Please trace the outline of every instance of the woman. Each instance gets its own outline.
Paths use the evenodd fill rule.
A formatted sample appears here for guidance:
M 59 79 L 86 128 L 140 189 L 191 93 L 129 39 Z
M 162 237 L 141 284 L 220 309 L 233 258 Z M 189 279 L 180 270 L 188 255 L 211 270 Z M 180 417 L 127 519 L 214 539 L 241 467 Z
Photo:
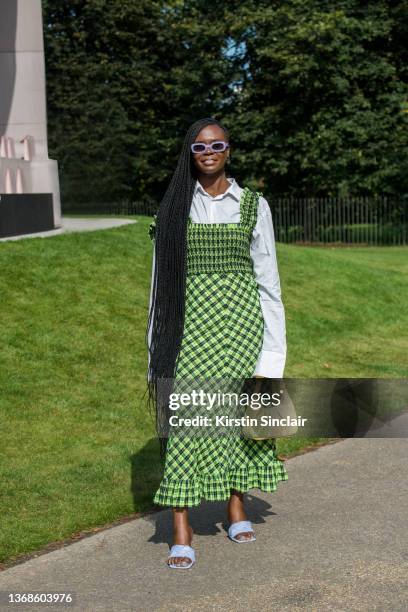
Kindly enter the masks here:
M 149 231 L 154 244 L 154 251 L 147 337 L 149 349 L 148 397 L 155 402 L 158 431 L 166 418 L 167 410 L 158 399 L 158 380 L 167 378 L 232 376 L 239 378 L 259 377 L 282 378 L 286 359 L 285 317 L 281 297 L 271 214 L 266 199 L 248 189 L 241 189 L 233 178 L 227 178 L 225 168 L 230 160 L 229 133 L 217 119 L 207 118 L 195 122 L 187 132 L 175 172 Z M 288 478 L 282 462 L 277 456 L 274 439 L 259 441 L 238 436 L 198 437 L 181 437 L 170 434 L 168 439 L 161 438 L 165 463 L 164 476 L 154 498 L 154 503 L 173 507 L 174 542 L 167 563 L 172 568 L 190 568 L 195 560 L 187 508 L 199 505 L 202 500 L 228 500 L 229 538 L 240 543 L 254 541 L 254 532 L 245 512 L 243 493 L 253 488 L 274 492 L 278 482 Z

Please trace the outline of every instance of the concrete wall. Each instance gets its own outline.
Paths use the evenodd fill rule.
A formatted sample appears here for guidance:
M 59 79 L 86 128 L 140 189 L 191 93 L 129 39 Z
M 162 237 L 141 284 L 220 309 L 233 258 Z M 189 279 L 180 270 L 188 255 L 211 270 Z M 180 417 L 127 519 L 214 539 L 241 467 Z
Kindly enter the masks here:
M 57 161 L 48 159 L 45 67 L 41 0 L 0 0 L 0 135 L 13 137 L 15 145 L 15 158 L 22 159 L 24 152 L 24 145 L 20 142 L 26 135 L 33 136 L 32 153 L 32 163 L 19 165 L 24 173 L 24 189 L 33 193 L 41 193 L 52 192 L 54 197 L 54 213 L 56 224 L 60 225 L 60 199 Z M 4 173 L 11 164 L 3 156 L 0 160 L 0 176 L 4 177 Z M 10 167 L 11 172 L 15 172 L 15 162 Z
M 45 71 L 41 0 L 0 0 L 0 81 L 2 94 L 0 98 L 0 135 L 5 134 L 12 136 L 16 143 L 16 153 L 18 157 L 22 147 L 18 142 L 28 134 L 34 137 L 35 145 L 34 155 L 40 159 L 48 159 L 47 132 Z

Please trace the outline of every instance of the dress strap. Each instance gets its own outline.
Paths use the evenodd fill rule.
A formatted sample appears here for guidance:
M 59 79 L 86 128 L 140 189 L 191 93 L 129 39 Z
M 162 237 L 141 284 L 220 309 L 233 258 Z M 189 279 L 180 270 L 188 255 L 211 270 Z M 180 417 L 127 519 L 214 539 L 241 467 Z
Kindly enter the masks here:
M 240 206 L 240 224 L 245 226 L 252 230 L 253 230 L 256 224 L 257 220 L 258 207 L 259 197 L 262 196 L 262 193 L 253 191 L 246 187 L 245 187 L 241 195 Z

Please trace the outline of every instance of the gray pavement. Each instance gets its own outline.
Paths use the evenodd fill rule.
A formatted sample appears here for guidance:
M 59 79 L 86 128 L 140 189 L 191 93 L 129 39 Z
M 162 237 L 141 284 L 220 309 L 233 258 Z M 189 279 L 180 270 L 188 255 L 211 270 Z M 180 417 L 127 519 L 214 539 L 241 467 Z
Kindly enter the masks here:
M 96 218 L 92 217 L 86 218 L 78 218 L 62 217 L 62 223 L 61 227 L 48 231 L 9 237 L 0 239 L 0 243 L 2 241 L 18 240 L 28 238 L 49 237 L 65 233 L 76 232 L 93 231 L 117 227 L 128 224 L 137 223 L 137 220 L 133 219 L 125 219 L 108 217 L 104 218 Z
M 241 545 L 228 541 L 225 531 L 225 504 L 205 502 L 191 513 L 197 562 L 192 570 L 171 570 L 165 566 L 171 534 L 171 514 L 165 510 L 104 531 L 71 545 L 9 569 L 0 574 L 0 592 L 72 592 L 76 603 L 70 609 L 104 611 L 224 610 L 231 611 L 258 610 L 291 611 L 362 610 L 399 612 L 408 610 L 408 549 L 407 518 L 408 514 L 407 439 L 389 439 L 347 439 L 287 460 L 288 481 L 279 483 L 277 492 L 270 494 L 254 491 L 246 497 L 249 513 L 257 535 L 257 542 Z M 20 607 L 3 605 L 2 610 L 61 610 L 63 606 L 36 607 L 26 604 Z
M 373 419 L 361 437 L 368 438 L 408 438 L 408 412 L 405 411 L 398 414 L 392 418 L 388 418 L 387 422 L 382 422 L 377 419 Z

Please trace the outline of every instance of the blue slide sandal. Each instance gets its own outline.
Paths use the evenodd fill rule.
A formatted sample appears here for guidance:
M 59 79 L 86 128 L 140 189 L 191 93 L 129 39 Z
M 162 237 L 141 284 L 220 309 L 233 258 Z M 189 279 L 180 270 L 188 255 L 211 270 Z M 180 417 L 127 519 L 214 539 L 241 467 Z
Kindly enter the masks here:
M 170 553 L 168 559 L 176 557 L 185 557 L 191 560 L 190 564 L 186 565 L 179 565 L 172 563 L 168 563 L 168 567 L 175 569 L 188 569 L 192 567 L 195 562 L 195 553 L 194 549 L 190 546 L 186 545 L 180 545 L 176 544 L 171 547 Z
M 256 540 L 252 526 L 250 521 L 246 520 L 247 521 L 242 521 L 236 522 L 231 524 L 228 530 L 228 537 L 233 541 L 238 543 L 242 543 L 251 542 Z M 252 533 L 252 538 L 238 539 L 237 540 L 236 535 L 240 533 L 248 533 Z

